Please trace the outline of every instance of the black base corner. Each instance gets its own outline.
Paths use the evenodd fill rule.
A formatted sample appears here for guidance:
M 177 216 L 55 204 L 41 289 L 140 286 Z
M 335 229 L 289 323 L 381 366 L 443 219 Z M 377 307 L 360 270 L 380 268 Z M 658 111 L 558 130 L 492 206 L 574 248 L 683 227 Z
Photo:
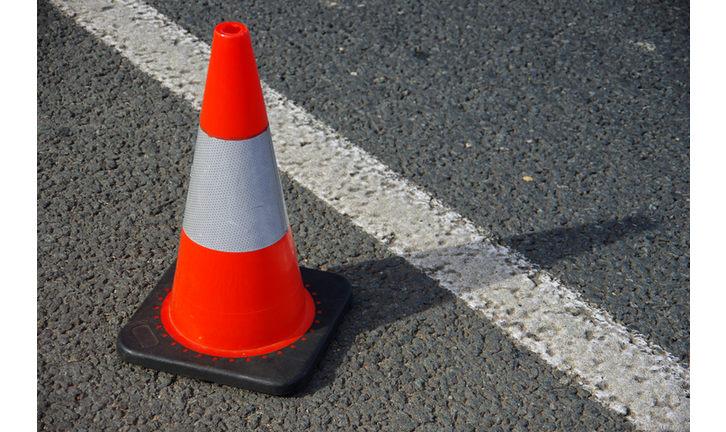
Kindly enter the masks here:
M 285 395 L 297 392 L 310 377 L 325 351 L 350 304 L 352 292 L 350 284 L 344 277 L 336 274 L 300 267 L 303 282 L 316 303 L 316 314 L 310 330 L 300 339 L 291 345 L 265 355 L 237 358 L 215 357 L 196 352 L 176 341 L 165 331 L 160 318 L 161 305 L 166 295 L 171 291 L 176 263 L 174 262 L 118 335 L 116 349 L 122 361 L 172 373 L 274 395 Z

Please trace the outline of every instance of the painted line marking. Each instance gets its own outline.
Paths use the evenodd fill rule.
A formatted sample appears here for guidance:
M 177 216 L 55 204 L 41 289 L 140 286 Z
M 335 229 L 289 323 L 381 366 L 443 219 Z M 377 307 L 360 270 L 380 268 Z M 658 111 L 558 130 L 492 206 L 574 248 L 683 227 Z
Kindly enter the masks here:
M 557 368 L 567 372 L 606 406 L 622 414 L 643 430 L 689 431 L 690 391 L 690 371 L 679 365 L 672 355 L 614 321 L 607 312 L 590 306 L 577 295 L 542 272 L 536 272 L 520 254 L 486 241 L 484 232 L 470 221 L 448 208 L 310 115 L 262 82 L 278 164 L 281 169 L 328 204 L 430 276 L 503 329 L 513 338 Z M 210 47 L 146 4 L 132 0 L 50 0 L 53 4 L 83 27 L 117 50 L 142 70 L 200 110 Z

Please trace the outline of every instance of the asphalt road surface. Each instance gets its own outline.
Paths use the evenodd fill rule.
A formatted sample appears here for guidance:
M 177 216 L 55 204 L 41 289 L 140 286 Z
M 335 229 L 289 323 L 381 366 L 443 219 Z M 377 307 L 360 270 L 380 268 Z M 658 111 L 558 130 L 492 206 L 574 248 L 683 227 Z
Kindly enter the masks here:
M 482 228 L 493 240 L 518 252 L 624 326 L 672 354 L 683 368 L 689 368 L 689 5 L 679 2 L 483 2 L 479 3 L 349 2 L 169 2 L 149 1 L 154 8 L 209 45 L 215 24 L 233 19 L 249 26 L 262 80 L 409 181 Z M 354 304 L 308 386 L 292 398 L 273 397 L 120 363 L 114 348 L 116 334 L 176 256 L 199 112 L 50 4 L 38 2 L 38 430 L 394 430 L 399 431 L 478 430 L 507 431 L 636 430 L 626 414 L 611 410 L 571 378 L 513 340 L 500 328 L 282 172 L 283 189 L 301 266 L 343 273 L 353 284 Z M 684 423 L 665 430 L 688 430 Z

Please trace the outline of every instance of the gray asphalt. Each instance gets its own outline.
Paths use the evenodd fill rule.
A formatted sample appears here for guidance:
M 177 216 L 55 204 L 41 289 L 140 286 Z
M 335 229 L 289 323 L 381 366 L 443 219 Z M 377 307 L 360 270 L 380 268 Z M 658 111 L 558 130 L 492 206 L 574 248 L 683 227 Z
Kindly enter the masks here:
M 458 5 L 360 2 L 300 2 L 293 5 L 151 1 L 157 9 L 209 44 L 215 23 L 237 19 L 250 27 L 262 79 L 392 168 L 561 279 L 591 302 L 689 365 L 689 50 L 688 3 L 525 2 Z M 113 348 L 117 332 L 175 257 L 199 113 L 41 0 L 38 5 L 38 430 L 266 430 L 328 429 L 401 430 L 631 430 L 635 428 L 533 354 L 516 346 L 501 331 L 283 174 L 283 187 L 301 265 L 342 273 L 353 282 L 354 305 L 309 385 L 297 397 L 276 398 L 120 363 Z

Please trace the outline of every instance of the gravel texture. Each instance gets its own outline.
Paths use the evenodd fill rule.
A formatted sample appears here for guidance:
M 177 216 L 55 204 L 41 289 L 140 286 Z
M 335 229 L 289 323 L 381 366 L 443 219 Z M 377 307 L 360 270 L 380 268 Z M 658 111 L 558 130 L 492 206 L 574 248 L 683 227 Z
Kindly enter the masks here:
M 389 165 L 528 256 L 615 317 L 688 362 L 688 167 L 687 8 L 621 3 L 627 14 L 591 3 L 559 6 L 545 14 L 534 13 L 539 6 L 518 4 L 521 13 L 496 3 L 468 12 L 403 4 L 393 11 L 376 4 L 316 3 L 298 6 L 262 5 L 151 4 L 209 43 L 215 22 L 236 18 L 251 27 L 262 78 Z M 38 430 L 299 430 L 362 429 L 369 430 L 634 430 L 622 417 L 602 407 L 594 397 L 533 354 L 516 346 L 496 327 L 282 174 L 283 188 L 301 265 L 344 273 L 354 285 L 354 305 L 309 385 L 297 397 L 279 398 L 190 379 L 120 363 L 113 348 L 117 332 L 175 257 L 199 113 L 41 1 L 38 5 Z

